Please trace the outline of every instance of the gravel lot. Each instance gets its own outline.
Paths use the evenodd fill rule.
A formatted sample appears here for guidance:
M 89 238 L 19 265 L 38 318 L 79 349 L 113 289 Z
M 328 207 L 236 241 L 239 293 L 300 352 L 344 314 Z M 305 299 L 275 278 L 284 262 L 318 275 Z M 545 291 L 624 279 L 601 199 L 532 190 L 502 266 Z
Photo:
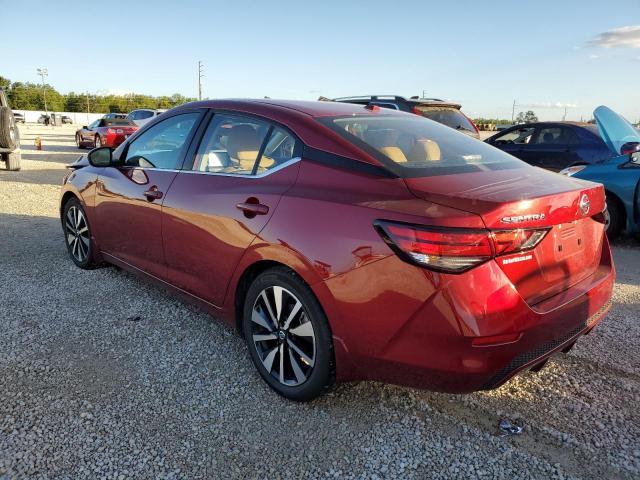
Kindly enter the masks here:
M 372 383 L 341 385 L 328 396 L 309 404 L 290 403 L 273 394 L 255 372 L 240 338 L 204 313 L 114 267 L 82 272 L 67 258 L 57 214 L 58 191 L 65 164 L 77 158 L 71 126 L 51 128 L 31 125 L 22 128 L 24 170 L 0 174 L 0 478 L 520 478 L 640 478 L 640 241 L 626 238 L 613 248 L 618 270 L 614 310 L 592 334 L 583 338 L 569 355 L 554 357 L 540 374 L 526 373 L 496 391 L 458 396 L 425 392 Z M 516 437 L 499 437 L 496 424 L 505 416 L 524 426 L 524 433 Z M 33 151 L 34 135 L 41 135 L 45 151 Z

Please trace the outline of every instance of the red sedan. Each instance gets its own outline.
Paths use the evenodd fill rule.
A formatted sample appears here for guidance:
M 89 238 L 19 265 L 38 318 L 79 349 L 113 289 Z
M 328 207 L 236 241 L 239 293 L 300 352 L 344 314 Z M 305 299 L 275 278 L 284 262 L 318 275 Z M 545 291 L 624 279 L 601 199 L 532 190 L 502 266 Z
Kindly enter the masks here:
M 87 148 L 111 147 L 115 148 L 121 144 L 140 127 L 128 119 L 112 118 L 103 118 L 95 121 L 88 126 L 84 126 L 75 132 L 76 146 L 80 149 Z
M 153 120 L 115 150 L 99 148 L 75 163 L 62 188 L 60 212 L 69 254 L 79 268 L 93 268 L 107 261 L 176 291 L 239 330 L 261 377 L 278 393 L 294 400 L 308 400 L 322 393 L 336 381 L 375 380 L 449 392 L 465 392 L 498 387 L 520 370 L 540 368 L 551 354 L 568 351 L 580 336 L 589 332 L 609 309 L 615 271 L 604 229 L 604 187 L 535 168 L 495 148 L 425 118 L 393 110 L 338 103 L 264 100 L 246 101 L 208 101 L 183 105 Z

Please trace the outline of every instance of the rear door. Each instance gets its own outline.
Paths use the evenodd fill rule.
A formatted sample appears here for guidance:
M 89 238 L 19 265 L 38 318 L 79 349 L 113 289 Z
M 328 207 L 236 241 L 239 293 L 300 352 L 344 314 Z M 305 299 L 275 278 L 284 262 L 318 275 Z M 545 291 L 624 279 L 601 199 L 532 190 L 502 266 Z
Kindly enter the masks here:
M 121 155 L 121 168 L 105 168 L 98 178 L 96 188 L 97 192 L 95 207 L 100 250 L 159 278 L 166 278 L 166 268 L 162 246 L 161 213 L 162 204 L 183 160 L 187 148 L 203 112 L 193 111 L 175 115 L 155 125 L 127 145 Z
M 242 255 L 270 219 L 283 193 L 294 184 L 297 174 L 301 144 L 290 131 L 264 120 L 242 115 L 219 113 L 213 116 L 202 138 L 194 160 L 177 175 L 165 200 L 163 211 L 163 235 L 169 282 L 215 305 L 222 305 L 229 281 Z

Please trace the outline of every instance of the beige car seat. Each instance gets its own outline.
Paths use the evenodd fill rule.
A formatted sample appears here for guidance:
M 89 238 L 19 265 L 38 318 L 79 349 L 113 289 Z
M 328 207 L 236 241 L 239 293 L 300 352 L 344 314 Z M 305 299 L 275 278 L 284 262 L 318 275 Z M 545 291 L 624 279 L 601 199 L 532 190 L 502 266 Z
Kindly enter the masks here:
M 254 128 L 249 125 L 244 124 L 234 126 L 229 133 L 227 144 L 227 151 L 231 159 L 237 162 L 241 170 L 251 171 L 255 163 L 263 139 Z M 266 157 L 262 157 L 260 165 L 262 170 L 273 166 L 274 160 Z
M 417 140 L 408 157 L 409 161 L 421 162 L 428 161 L 441 161 L 441 153 L 439 145 L 435 141 L 427 139 L 420 139 Z

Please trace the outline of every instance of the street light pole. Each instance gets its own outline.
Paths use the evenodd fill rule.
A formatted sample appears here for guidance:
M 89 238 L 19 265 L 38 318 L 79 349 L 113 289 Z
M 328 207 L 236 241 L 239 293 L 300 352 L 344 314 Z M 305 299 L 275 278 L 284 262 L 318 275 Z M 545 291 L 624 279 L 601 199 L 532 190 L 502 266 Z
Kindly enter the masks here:
M 38 67 L 37 72 L 41 77 L 42 78 L 43 94 L 44 100 L 45 114 L 48 115 L 48 112 L 46 98 L 45 77 L 46 76 L 48 76 L 48 69 L 46 68 L 39 68 Z

